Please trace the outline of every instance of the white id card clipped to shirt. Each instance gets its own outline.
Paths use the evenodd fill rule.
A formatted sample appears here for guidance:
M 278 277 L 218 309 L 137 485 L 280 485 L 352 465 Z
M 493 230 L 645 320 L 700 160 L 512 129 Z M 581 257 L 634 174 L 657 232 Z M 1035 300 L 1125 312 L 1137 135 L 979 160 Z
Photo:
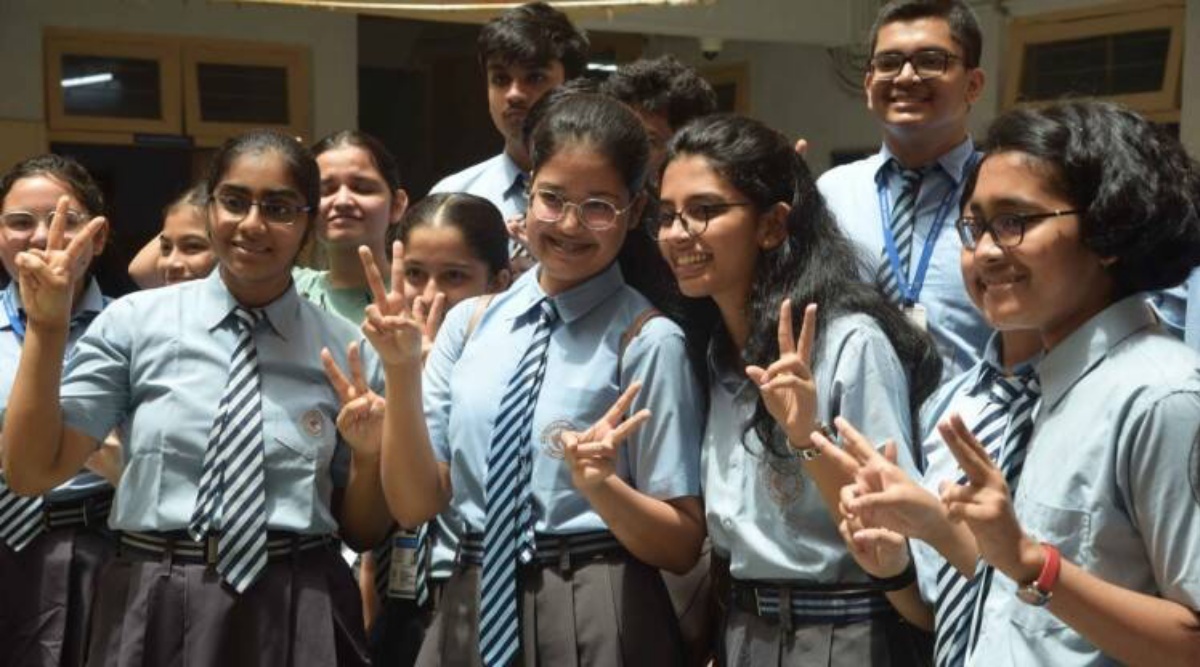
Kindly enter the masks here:
M 419 541 L 416 532 L 400 531 L 393 538 L 387 595 L 388 597 L 415 600 L 417 595 L 417 581 L 419 550 Z
M 909 319 L 911 323 L 922 331 L 928 331 L 927 320 L 927 312 L 925 307 L 919 303 L 914 303 L 903 306 L 903 312 Z

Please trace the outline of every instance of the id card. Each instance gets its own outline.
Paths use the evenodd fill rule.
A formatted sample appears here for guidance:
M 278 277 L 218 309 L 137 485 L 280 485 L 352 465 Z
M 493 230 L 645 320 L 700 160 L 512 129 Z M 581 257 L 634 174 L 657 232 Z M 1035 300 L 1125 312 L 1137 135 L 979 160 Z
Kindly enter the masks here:
M 415 600 L 417 593 L 417 578 L 419 551 L 419 543 L 416 532 L 399 531 L 393 538 L 387 597 Z
M 922 331 L 927 331 L 927 312 L 924 306 L 919 303 L 914 303 L 903 307 L 903 312 L 909 319 L 911 323 Z

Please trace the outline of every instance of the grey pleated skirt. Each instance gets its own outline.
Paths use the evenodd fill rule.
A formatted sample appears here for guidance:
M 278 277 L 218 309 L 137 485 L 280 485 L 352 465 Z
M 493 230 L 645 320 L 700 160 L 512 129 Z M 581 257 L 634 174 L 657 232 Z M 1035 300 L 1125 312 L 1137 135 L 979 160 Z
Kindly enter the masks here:
M 260 579 L 240 596 L 220 581 L 218 573 L 203 564 L 184 563 L 123 548 L 102 572 L 88 660 L 89 667 L 164 667 L 174 665 L 193 667 L 316 667 L 369 665 L 360 598 L 350 569 L 339 554 L 335 541 L 270 562 Z
M 676 618 L 659 571 L 629 556 L 616 554 L 563 571 L 552 565 L 522 568 L 522 653 L 514 663 L 528 667 L 669 667 L 683 665 L 683 650 Z M 446 584 L 416 664 L 420 667 L 480 667 L 478 612 L 480 567 L 468 565 L 458 567 Z
M 99 573 L 115 552 L 115 542 L 104 528 L 76 526 L 52 529 L 35 538 L 19 553 L 0 543 L 0 667 L 80 667 L 84 662 Z

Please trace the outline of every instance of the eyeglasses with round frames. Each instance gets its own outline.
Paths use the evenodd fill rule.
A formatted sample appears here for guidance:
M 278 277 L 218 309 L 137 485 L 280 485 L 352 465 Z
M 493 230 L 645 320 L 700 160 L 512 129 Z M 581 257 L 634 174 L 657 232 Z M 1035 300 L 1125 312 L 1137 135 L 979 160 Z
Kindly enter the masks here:
M 219 191 L 211 200 L 231 222 L 241 222 L 248 216 L 251 209 L 257 206 L 263 220 L 268 223 L 279 225 L 293 225 L 300 215 L 311 210 L 310 206 L 297 204 L 291 201 L 279 198 L 269 198 L 258 200 L 243 194 L 227 191 Z
M 961 59 L 957 55 L 938 49 L 925 49 L 909 54 L 898 52 L 885 52 L 874 55 L 868 63 L 875 81 L 886 81 L 894 79 L 900 75 L 906 63 L 911 63 L 914 71 L 919 79 L 924 80 L 940 77 L 946 73 L 951 61 Z
M 754 205 L 750 202 L 710 202 L 687 204 L 679 211 L 664 206 L 651 218 L 647 222 L 647 231 L 653 238 L 657 239 L 663 231 L 670 230 L 675 224 L 675 220 L 680 220 L 684 230 L 690 238 L 695 239 L 703 235 L 712 219 L 722 215 L 732 208 Z
M 971 251 L 975 250 L 984 233 L 990 233 L 995 244 L 1002 248 L 1012 248 L 1020 245 L 1029 224 L 1055 217 L 1081 214 L 1076 210 L 1057 210 L 1049 212 L 1027 214 L 1005 213 L 996 215 L 989 219 L 970 216 L 964 216 L 956 221 L 956 228 L 964 248 Z
M 619 209 L 609 201 L 599 198 L 590 198 L 578 203 L 570 201 L 557 192 L 546 189 L 538 189 L 530 192 L 530 213 L 538 220 L 544 223 L 555 224 L 561 222 L 572 208 L 576 211 L 577 218 L 584 227 L 592 231 L 601 231 L 614 227 L 619 217 L 632 208 L 632 203 L 624 208 Z
M 0 214 L 0 226 L 17 235 L 31 235 L 40 224 L 45 224 L 48 229 L 55 217 L 56 211 L 50 211 L 40 216 L 33 212 L 21 210 L 14 210 Z M 71 209 L 67 209 L 65 231 L 71 233 L 78 231 L 86 225 L 89 220 L 88 214 Z

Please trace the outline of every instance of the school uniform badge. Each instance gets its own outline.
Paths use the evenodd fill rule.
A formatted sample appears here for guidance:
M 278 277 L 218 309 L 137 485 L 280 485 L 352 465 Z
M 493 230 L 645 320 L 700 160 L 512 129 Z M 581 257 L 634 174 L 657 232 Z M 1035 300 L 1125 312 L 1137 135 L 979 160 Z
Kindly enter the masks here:
M 547 456 L 560 460 L 564 458 L 564 446 L 562 437 L 564 432 L 583 430 L 567 419 L 559 419 L 551 422 L 545 426 L 539 437 L 542 453 Z
M 324 421 L 322 413 L 316 409 L 312 409 L 304 413 L 300 421 L 303 428 L 311 437 L 320 437 L 324 429 Z

